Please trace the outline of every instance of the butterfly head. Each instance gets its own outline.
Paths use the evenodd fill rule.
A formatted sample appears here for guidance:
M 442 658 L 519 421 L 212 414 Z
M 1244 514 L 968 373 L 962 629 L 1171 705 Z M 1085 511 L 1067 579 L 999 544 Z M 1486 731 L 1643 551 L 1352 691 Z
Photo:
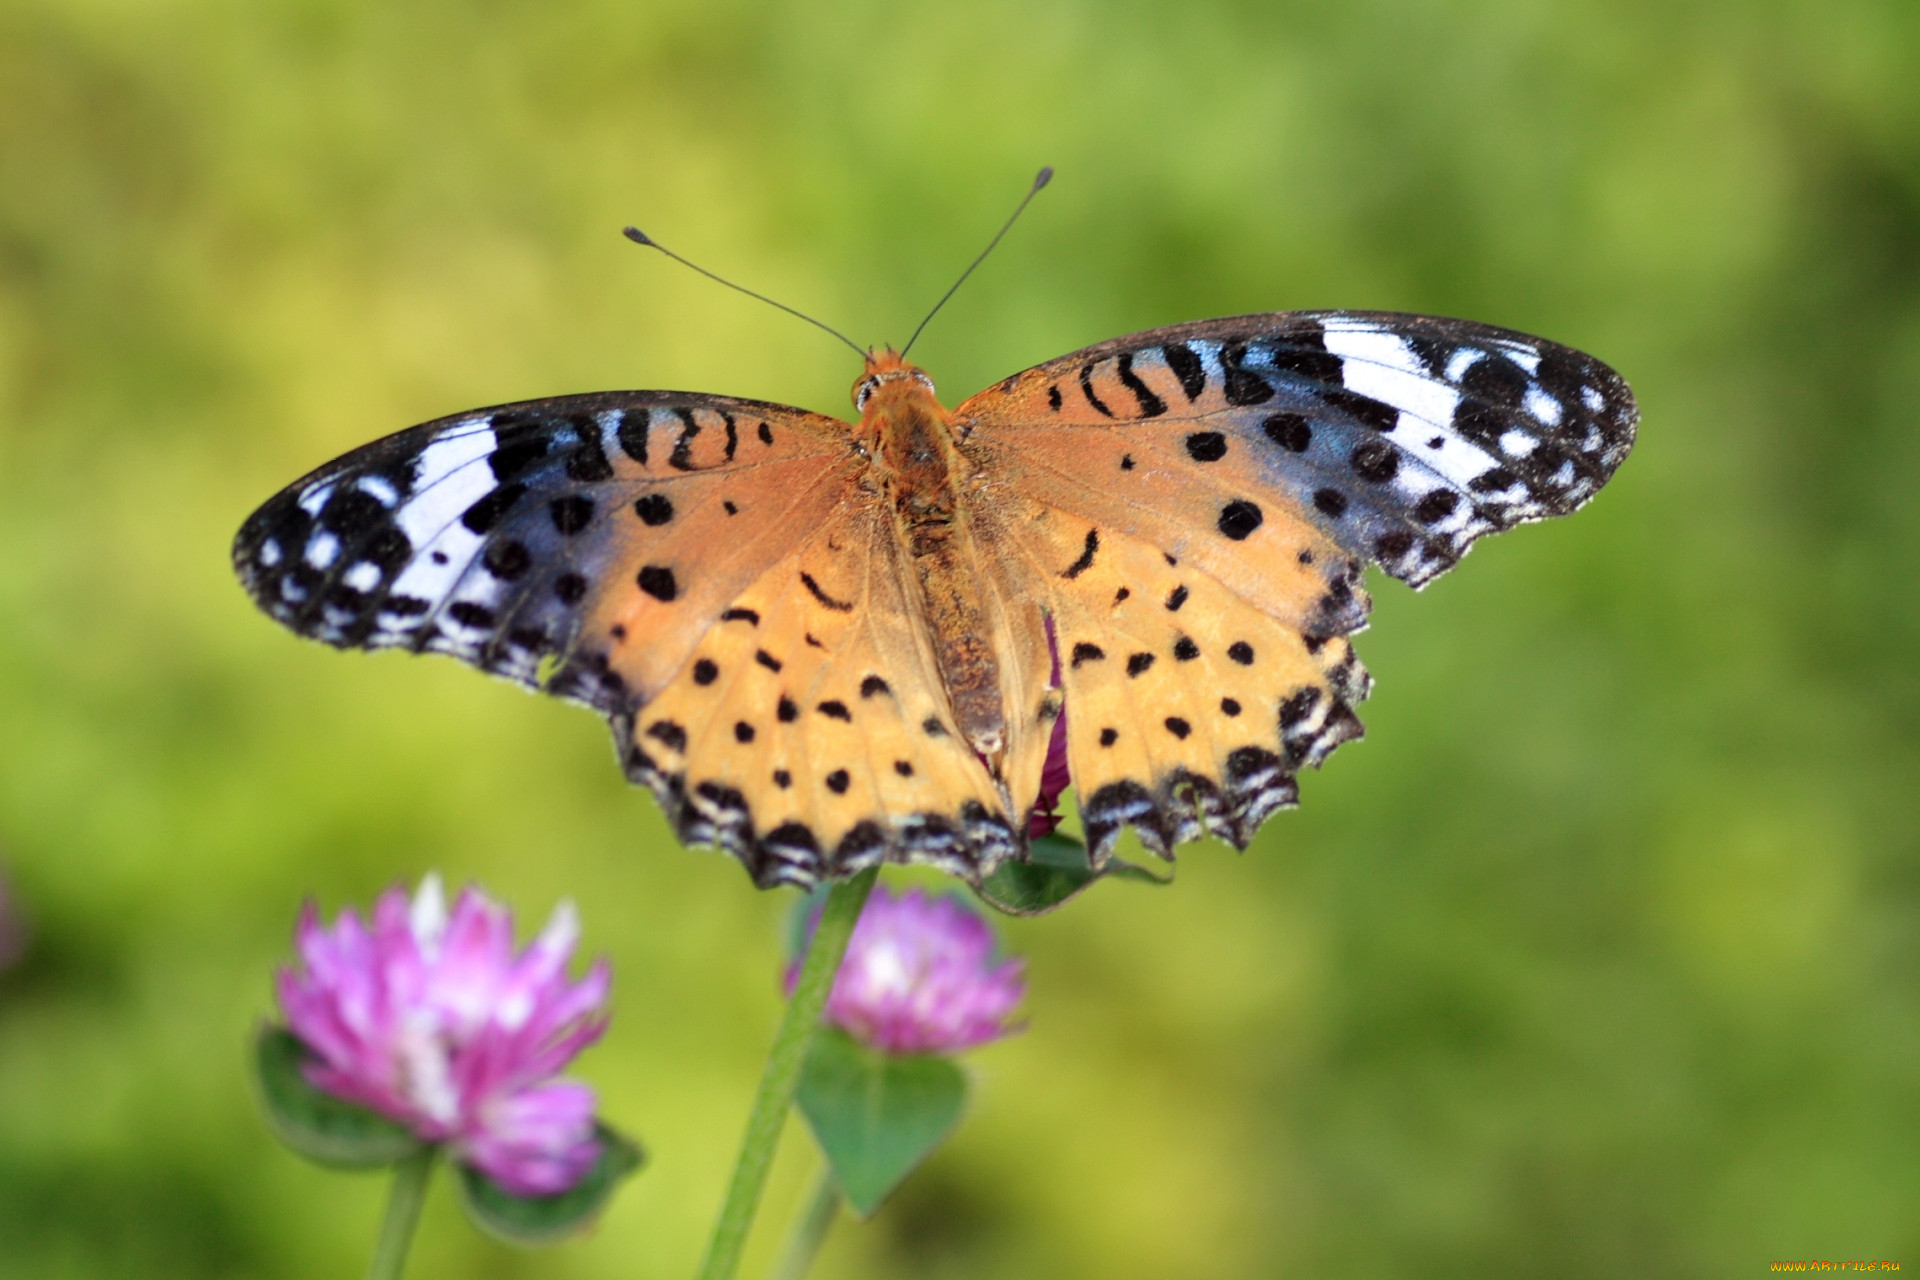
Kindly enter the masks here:
M 867 351 L 864 371 L 852 387 L 852 398 L 856 409 L 866 416 L 876 411 L 884 412 L 886 406 L 893 401 L 924 396 L 931 400 L 935 393 L 934 383 L 923 370 L 907 361 L 890 346 L 877 351 Z

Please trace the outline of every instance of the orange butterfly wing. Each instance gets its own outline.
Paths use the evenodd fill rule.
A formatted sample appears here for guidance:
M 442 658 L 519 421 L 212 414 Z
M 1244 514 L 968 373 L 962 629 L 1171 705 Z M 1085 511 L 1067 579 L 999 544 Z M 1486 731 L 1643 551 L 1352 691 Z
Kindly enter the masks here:
M 296 631 L 338 646 L 442 652 L 539 690 L 589 704 L 609 715 L 629 776 L 652 787 L 683 839 L 727 847 L 763 885 L 843 874 L 882 858 L 923 860 L 971 874 L 1018 850 L 1004 793 L 957 735 L 893 543 L 845 423 L 784 406 L 691 393 L 625 392 L 565 397 L 474 411 L 415 427 L 347 454 L 290 486 L 247 520 L 234 543 L 235 568 L 260 607 Z
M 299 633 L 342 647 L 444 652 L 520 683 L 611 711 L 658 694 L 733 598 L 845 500 L 859 471 L 842 422 L 800 410 L 752 401 L 676 392 L 609 392 L 549 399 L 478 410 L 423 424 L 355 450 L 299 480 L 254 512 L 235 538 L 234 564 L 244 586 L 267 613 Z
M 1344 637 L 1364 626 L 1370 603 L 1360 581 L 1368 559 L 1418 586 L 1447 569 L 1484 533 L 1576 509 L 1609 478 L 1631 446 L 1638 414 L 1629 389 L 1609 368 L 1574 350 L 1489 326 L 1396 314 L 1339 312 L 1248 316 L 1133 334 L 1036 367 L 964 402 L 953 419 L 980 471 L 997 478 L 992 540 L 1009 550 L 983 571 L 1007 577 L 1007 593 L 1039 602 L 1055 622 L 1069 728 L 1068 761 L 1097 858 L 1129 823 L 1160 853 L 1209 830 L 1242 847 L 1266 816 L 1297 798 L 1296 772 L 1362 731 L 1351 708 L 1371 687 Z M 1003 642 L 1031 667 L 1043 660 L 1011 634 Z

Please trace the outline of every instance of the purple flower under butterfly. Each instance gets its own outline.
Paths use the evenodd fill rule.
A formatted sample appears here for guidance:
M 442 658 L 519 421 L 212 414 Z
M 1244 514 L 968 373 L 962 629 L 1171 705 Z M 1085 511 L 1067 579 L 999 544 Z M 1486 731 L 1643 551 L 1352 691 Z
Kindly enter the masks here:
M 872 893 L 853 932 L 826 1007 L 824 1018 L 866 1044 L 891 1054 L 945 1054 L 980 1045 L 1018 1030 L 1008 1020 L 1026 991 L 1019 959 L 995 963 L 995 939 L 988 924 L 951 896 L 929 897 L 916 888 L 898 896 L 881 886 Z M 786 985 L 790 991 L 799 974 L 797 961 L 788 971 Z
M 569 903 L 559 905 L 542 934 L 516 956 L 511 912 L 473 887 L 464 889 L 449 914 L 439 878 L 429 874 L 411 901 L 399 886 L 380 895 L 368 924 L 352 909 L 343 910 L 329 929 L 309 902 L 295 931 L 302 967 L 280 970 L 277 993 L 292 1033 L 318 1058 L 306 1071 L 313 1086 L 403 1123 L 422 1141 L 447 1144 L 452 1152 L 516 1196 L 550 1195 L 569 1189 L 590 1171 L 600 1153 L 594 1130 L 594 1094 L 585 1084 L 553 1077 L 605 1030 L 610 971 L 602 959 L 576 984 L 564 973 L 579 935 L 577 916 Z

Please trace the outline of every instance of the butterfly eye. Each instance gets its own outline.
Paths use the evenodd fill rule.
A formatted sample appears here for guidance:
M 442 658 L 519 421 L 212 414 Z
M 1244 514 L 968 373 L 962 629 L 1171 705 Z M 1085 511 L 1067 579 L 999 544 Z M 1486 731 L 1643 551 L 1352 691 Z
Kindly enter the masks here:
M 913 376 L 926 387 L 929 393 L 933 393 L 937 390 L 932 380 L 923 372 L 915 370 Z
M 856 393 L 855 399 L 856 409 L 863 411 L 868 400 L 877 384 L 878 379 L 868 378 L 861 383 Z

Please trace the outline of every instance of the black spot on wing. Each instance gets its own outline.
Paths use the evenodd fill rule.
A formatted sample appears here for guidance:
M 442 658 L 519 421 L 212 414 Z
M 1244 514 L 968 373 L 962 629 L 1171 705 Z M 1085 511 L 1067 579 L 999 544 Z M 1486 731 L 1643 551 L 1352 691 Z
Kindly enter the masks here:
M 1313 433 L 1307 419 L 1301 414 L 1288 412 L 1270 415 L 1262 423 L 1263 431 L 1272 442 L 1296 453 L 1305 453 L 1310 446 Z
M 1132 365 L 1133 353 L 1122 353 L 1117 359 L 1117 371 L 1120 381 L 1136 397 L 1142 417 L 1157 417 L 1167 412 L 1167 404 L 1143 382 L 1134 371 Z
M 696 469 L 691 457 L 692 442 L 700 434 L 701 429 L 691 408 L 677 407 L 672 410 L 682 423 L 682 428 L 668 459 L 668 465 L 680 471 L 692 471 Z
M 493 424 L 499 444 L 489 457 L 488 462 L 496 480 L 503 483 L 513 479 L 533 464 L 545 457 L 548 447 L 548 438 L 544 432 L 520 427 L 514 430 L 503 429 L 500 422 L 504 419 L 512 421 L 519 415 L 495 415 Z
M 1349 505 L 1349 500 L 1345 494 L 1337 490 L 1329 488 L 1322 488 L 1314 492 L 1313 499 L 1315 507 L 1324 514 L 1337 518 L 1344 515 Z
M 1094 390 L 1091 379 L 1094 364 L 1088 363 L 1081 368 L 1079 375 L 1079 382 L 1085 397 L 1091 406 L 1104 416 L 1110 418 L 1114 417 L 1112 410 L 1100 399 Z
M 1277 336 L 1268 345 L 1268 360 L 1275 369 L 1335 388 L 1341 387 L 1342 359 L 1326 349 L 1324 332 L 1317 323 L 1309 322 L 1300 327 Z
M 1265 517 L 1258 505 L 1246 500 L 1235 500 L 1222 507 L 1218 520 L 1218 528 L 1223 535 L 1232 540 L 1243 541 L 1262 525 Z
M 1226 455 L 1228 447 L 1225 435 L 1217 431 L 1204 431 L 1187 434 L 1184 444 L 1189 455 L 1195 461 L 1206 463 L 1218 461 Z
M 1384 433 L 1393 431 L 1399 422 L 1399 410 L 1390 404 L 1341 388 L 1325 388 L 1318 393 L 1329 405 L 1346 413 L 1371 429 Z
M 648 450 L 651 415 L 646 409 L 635 409 L 622 412 L 616 434 L 621 448 L 630 458 L 644 467 L 648 465 Z
M 852 603 L 838 600 L 829 595 L 807 571 L 801 571 L 800 577 L 803 584 L 816 601 L 828 609 L 840 612 L 852 612 L 853 607 Z
M 567 420 L 573 428 L 576 442 L 566 455 L 565 470 L 570 480 L 580 483 L 594 483 L 611 479 L 614 473 L 603 448 L 599 425 L 593 415 L 586 413 L 571 415 Z
M 519 481 L 497 487 L 474 502 L 461 516 L 461 523 L 468 529 L 477 534 L 486 534 L 511 509 L 526 492 L 527 486 Z
M 637 575 L 637 583 L 643 592 L 662 602 L 671 602 L 677 597 L 677 583 L 672 569 L 665 566 L 649 565 L 642 568 Z
M 1424 495 L 1414 507 L 1415 518 L 1425 524 L 1434 524 L 1443 519 L 1454 510 L 1460 500 L 1452 489 L 1438 488 Z
M 1059 575 L 1066 579 L 1074 579 L 1093 565 L 1099 545 L 1098 529 L 1088 529 L 1082 553 L 1076 561 Z
M 1244 339 L 1223 343 L 1220 356 L 1225 376 L 1225 395 L 1230 404 L 1244 406 L 1262 403 L 1272 398 L 1274 388 L 1263 378 L 1243 367 L 1247 354 L 1247 345 Z
M 515 540 L 507 539 L 490 543 L 482 554 L 482 565 L 495 577 L 503 581 L 513 581 L 523 576 L 532 564 L 532 556 L 525 545 Z
M 1189 402 L 1196 400 L 1205 391 L 1207 380 L 1203 360 L 1185 343 L 1176 342 L 1163 347 L 1163 354 L 1167 364 L 1178 379 Z
M 1369 439 L 1362 442 L 1353 452 L 1350 459 L 1353 471 L 1363 479 L 1373 483 L 1384 483 L 1392 479 L 1397 472 L 1400 460 L 1398 451 L 1392 445 L 1377 439 Z

